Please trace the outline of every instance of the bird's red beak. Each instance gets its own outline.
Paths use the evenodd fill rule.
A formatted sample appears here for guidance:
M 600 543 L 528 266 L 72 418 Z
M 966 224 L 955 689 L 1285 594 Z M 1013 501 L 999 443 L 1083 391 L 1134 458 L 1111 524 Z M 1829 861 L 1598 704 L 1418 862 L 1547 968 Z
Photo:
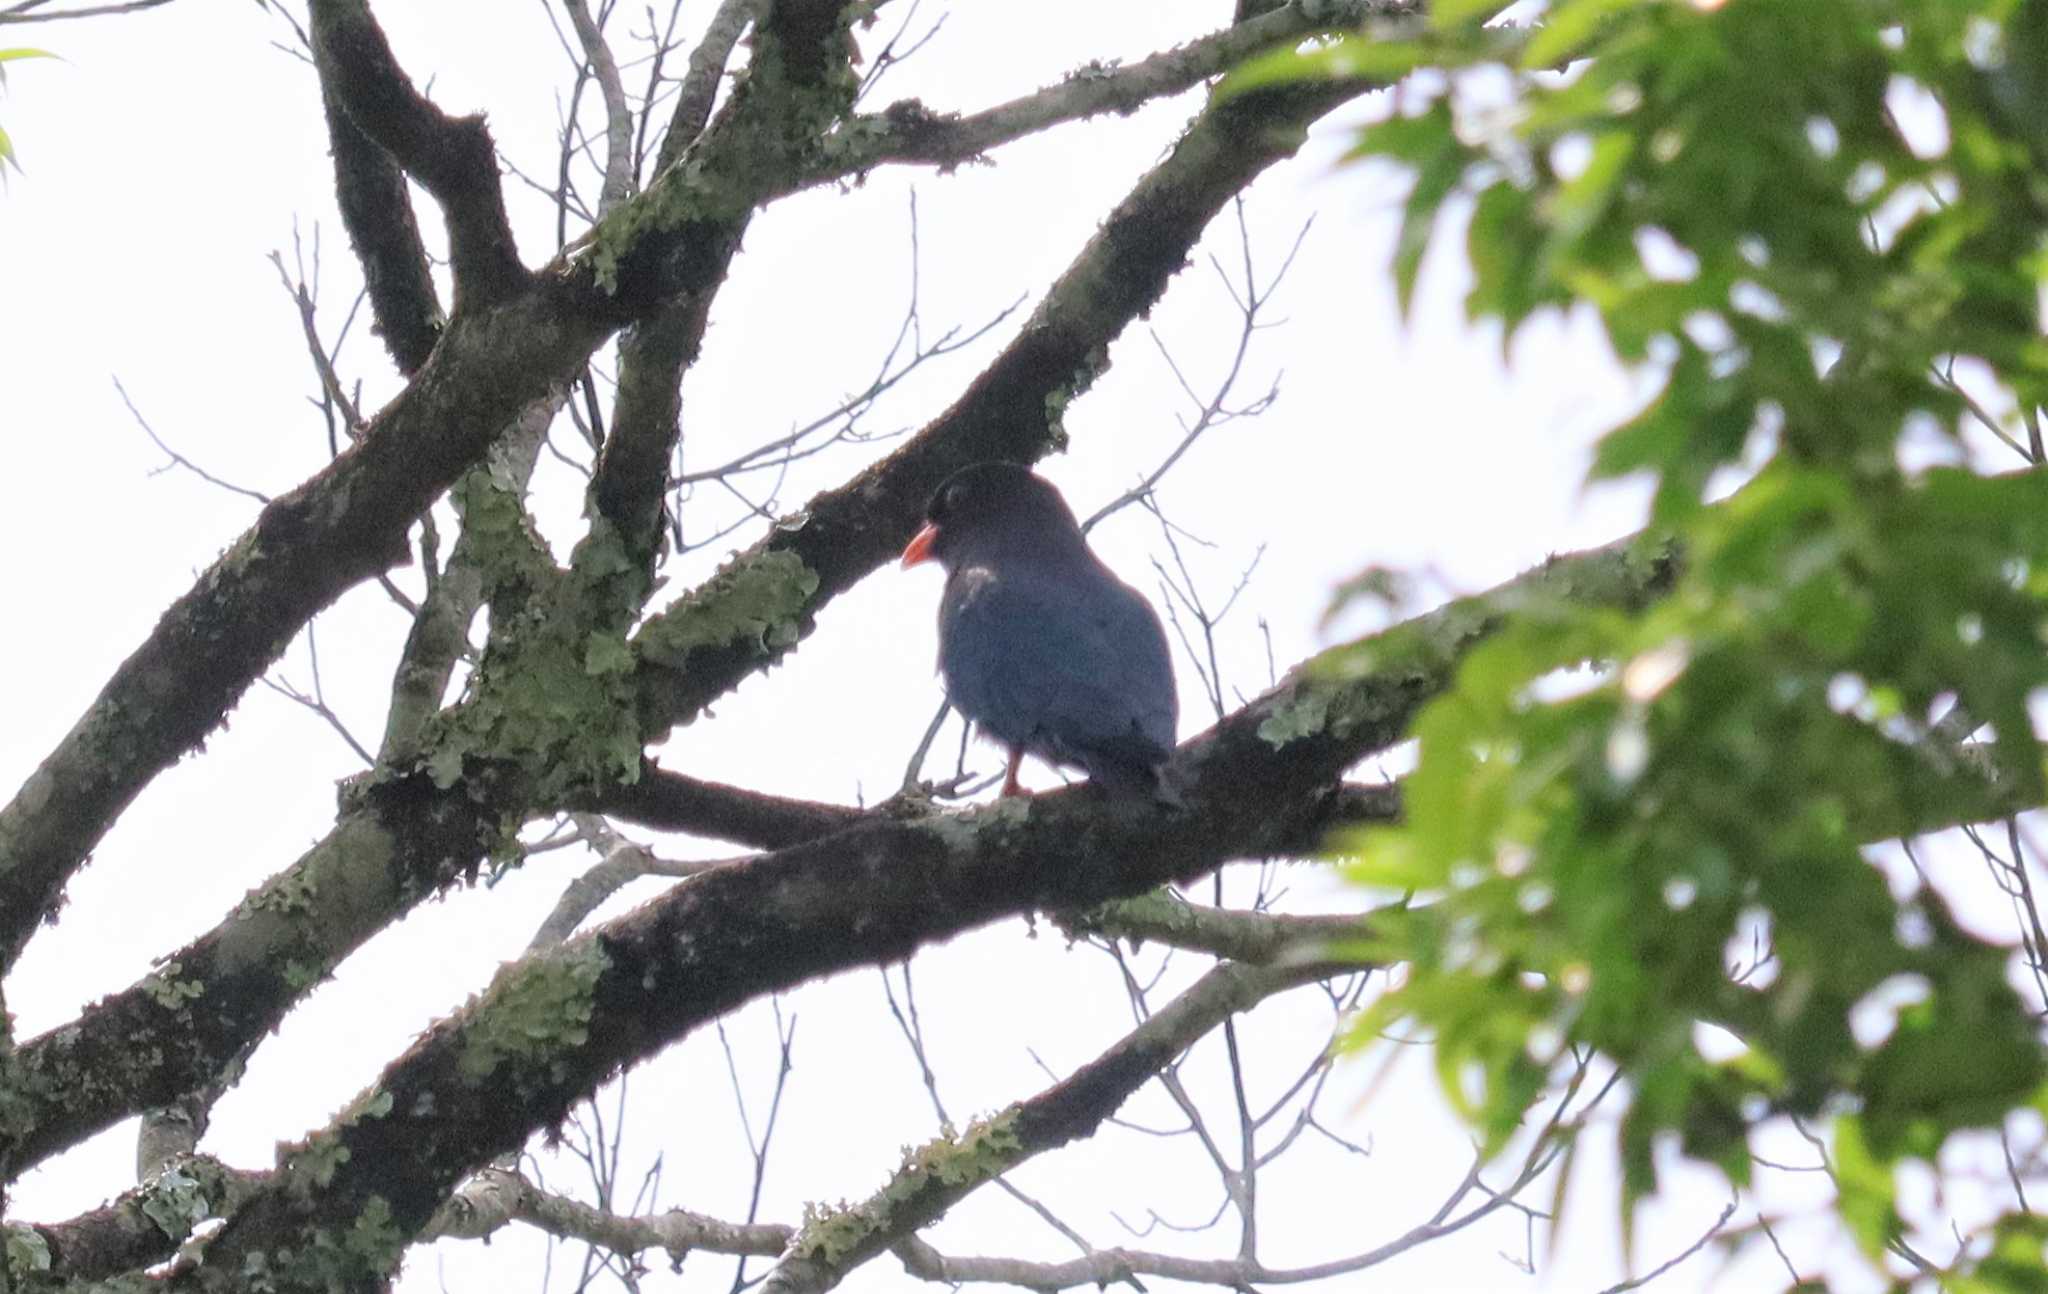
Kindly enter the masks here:
M 929 521 L 914 537 L 901 553 L 901 567 L 906 568 L 931 560 L 939 532 L 937 524 Z

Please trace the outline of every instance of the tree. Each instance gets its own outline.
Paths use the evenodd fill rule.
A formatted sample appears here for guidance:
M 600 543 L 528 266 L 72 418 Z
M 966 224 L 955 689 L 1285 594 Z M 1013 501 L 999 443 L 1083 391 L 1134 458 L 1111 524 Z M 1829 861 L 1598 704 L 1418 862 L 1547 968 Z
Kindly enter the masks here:
M 1351 35 L 1271 67 L 1347 76 L 1435 68 L 1398 113 L 1361 134 L 1360 154 L 1397 160 L 1413 174 L 1394 271 L 1405 300 L 1453 194 L 1468 202 L 1469 311 L 1514 330 L 1546 307 L 1590 307 L 1620 358 L 1657 375 L 1657 394 L 1596 449 L 1594 477 L 1641 474 L 1655 485 L 1651 561 L 1668 563 L 1665 594 L 1641 614 L 1615 615 L 1577 587 L 1517 608 L 1418 719 L 1407 826 L 1358 838 L 1360 880 L 1433 899 L 1375 947 L 1410 969 L 1360 1024 L 1367 1033 L 1403 1017 L 1430 1027 L 1446 1090 L 1497 1146 L 1529 1118 L 1551 1082 L 1595 1050 L 1622 1075 L 1624 1207 L 1658 1189 L 1660 1139 L 1719 1166 L 1738 1188 L 1775 1168 L 1767 1146 L 1810 1140 L 1864 1256 L 1899 1288 L 2039 1289 L 2043 1232 L 2026 1196 L 2041 1167 L 2043 953 L 2023 811 L 2041 803 L 2042 592 L 2043 320 L 2048 5 L 1612 3 L 1551 4 L 1538 27 L 1489 27 L 1496 4 L 1437 4 L 1425 25 Z M 1956 869 L 1916 858 L 1916 835 L 1988 818 L 2003 827 L 1965 830 L 2012 909 L 1987 929 Z M 1964 1219 L 1907 1216 L 1906 1185 L 1931 1174 L 1945 1197 L 1987 1156 L 2005 1180 Z M 1511 111 L 1477 110 L 1459 89 L 1484 68 L 1518 73 Z M 1349 671 L 1383 669 L 1406 648 L 1372 641 L 1342 653 Z M 1559 671 L 1600 667 L 1558 696 Z
M 1779 386 L 1739 388 L 1751 353 L 1680 338 L 1680 325 L 1742 273 L 1802 312 L 1834 304 L 1892 322 L 1891 277 L 1793 293 L 1761 270 L 1721 273 L 1752 231 L 1711 221 L 1726 170 L 1621 181 L 1661 147 L 1647 128 L 1639 148 L 1607 144 L 1620 90 L 1671 73 L 1673 113 L 1728 108 L 1696 51 L 1784 33 L 1785 6 L 1558 5 L 1534 31 L 1483 27 L 1481 7 L 1399 1 L 1241 4 L 1233 22 L 1153 56 L 1106 59 L 998 107 L 865 106 L 933 29 L 836 0 L 730 1 L 690 44 L 653 12 L 622 37 L 627 16 L 565 0 L 561 38 L 572 55 L 554 170 L 533 180 L 480 118 L 448 115 L 421 89 L 362 0 L 312 0 L 293 34 L 317 78 L 337 204 L 395 382 L 374 412 L 321 330 L 317 240 L 309 260 L 277 258 L 316 377 L 333 456 L 255 521 L 180 595 L 0 813 L 0 966 L 13 969 L 115 824 L 261 680 L 362 749 L 330 828 L 152 971 L 42 1033 L 0 1036 L 0 1148 L 9 1179 L 137 1115 L 142 1182 L 67 1222 L 13 1219 L 5 1268 L 29 1288 L 111 1280 L 131 1287 L 212 1217 L 170 1277 L 208 1289 L 358 1289 L 384 1285 L 423 1239 L 497 1233 L 511 1219 L 587 1246 L 626 1285 L 644 1254 L 759 1255 L 766 1289 L 829 1289 L 886 1252 L 920 1280 L 1065 1287 L 1171 1279 L 1228 1288 L 1342 1277 L 1496 1215 L 1536 1221 L 1602 1107 L 1629 1109 L 1624 1141 L 1631 1196 L 1647 1193 L 1665 1130 L 1743 1182 L 1746 1135 L 1766 1114 L 1807 1117 L 1862 1096 L 1832 1141 L 1842 1208 L 1875 1253 L 1918 1254 L 1892 1214 L 1888 1167 L 2025 1102 L 2039 1083 L 2038 1046 L 1996 943 L 1952 923 L 1930 897 L 1904 907 L 1875 891 L 1854 845 L 1904 831 L 1993 818 L 2039 802 L 2025 704 L 2037 588 L 2009 576 L 2032 542 L 2031 478 L 1873 472 L 1840 486 L 1908 408 L 1955 416 L 1922 379 L 1928 362 L 1958 352 L 1989 358 L 2020 399 L 1984 418 L 2002 427 L 2036 403 L 2012 311 L 2039 205 L 2009 159 L 1981 209 L 1973 171 L 1934 241 L 1962 287 L 1909 341 L 1833 333 L 1851 358 L 1799 379 L 1817 315 L 1745 339 Z M 1104 801 L 1083 786 L 978 808 L 965 765 L 925 780 L 938 720 L 917 747 L 905 789 L 875 807 L 768 793 L 685 771 L 734 693 L 823 645 L 828 606 L 900 551 L 951 470 L 988 458 L 1033 461 L 1066 444 L 1114 345 L 1168 291 L 1211 225 L 1310 125 L 1415 69 L 1582 55 L 1593 64 L 1562 83 L 1516 84 L 1527 133 L 1479 136 L 1429 74 L 1404 82 L 1366 148 L 1420 165 L 1396 274 L 1405 301 L 1437 211 L 1463 182 L 1474 196 L 1475 301 L 1513 325 L 1581 295 L 1604 309 L 1623 358 L 1663 373 L 1664 391 L 1600 466 L 1662 469 L 1654 535 L 1561 559 L 1307 662 L 1250 698 L 1235 694 L 1216 640 L 1233 600 L 1195 575 L 1159 487 L 1183 449 L 1219 422 L 1270 402 L 1233 393 L 1287 245 L 1269 251 L 1245 227 L 1225 244 L 1243 253 L 1231 275 L 1238 359 L 1198 396 L 1184 436 L 1107 505 L 1158 516 L 1161 569 L 1189 670 L 1217 716 L 1176 757 L 1184 808 L 1172 814 Z M 911 166 L 947 170 L 1102 114 L 1190 92 L 1193 116 L 942 409 L 884 452 L 866 419 L 898 385 L 937 383 L 975 328 L 925 335 L 916 295 L 872 383 L 817 420 L 698 467 L 680 387 L 699 378 L 714 314 L 731 307 L 748 234 L 807 196 Z M 741 1117 L 757 1204 L 795 1043 L 771 995 L 838 971 L 879 967 L 941 1132 L 851 1203 L 816 1205 L 805 1217 L 719 1216 L 648 1204 L 618 1174 L 618 1146 L 594 1097 L 622 1070 L 724 1025 L 748 1004 L 771 1003 L 773 1075 Z M 259 1172 L 196 1152 L 211 1113 L 330 975 L 429 901 L 486 880 L 510 890 L 572 849 L 600 860 L 563 888 L 527 953 L 387 1059 L 373 1086 Z M 1407 978 L 1365 1017 L 1435 1027 L 1452 1092 L 1482 1119 L 1479 1161 L 1435 1213 L 1284 1268 L 1261 1247 L 1261 1173 L 1308 1142 L 1346 1140 L 1317 1099 L 1331 1078 L 1316 1029 L 1364 993 L 1363 970 L 1397 957 Z M 915 993 L 919 950 L 1004 917 L 1039 913 L 1068 938 L 1107 951 L 1138 1019 L 1014 1103 L 955 1126 L 932 1065 Z M 1236 1226 L 1235 1246 L 1100 1245 L 1007 1176 L 1021 1164 L 1091 1134 L 1156 1081 Z M 1856 558 L 1914 553 L 1918 533 L 1973 537 L 1953 563 L 1878 568 L 1915 638 L 1873 640 L 1870 619 L 1787 653 L 1818 558 L 1790 532 L 1866 508 Z M 399 608 L 379 739 L 361 741 L 328 700 L 314 618 L 340 616 L 345 598 Z M 1729 990 L 1721 950 L 1756 908 L 1753 874 L 1772 857 L 1821 857 L 1826 882 L 1767 905 L 1774 962 L 1817 967 L 1840 949 L 1844 985 Z M 1006 1190 L 1080 1242 L 1078 1258 L 942 1252 L 923 1233 L 981 1186 Z M 1841 234 L 1842 183 L 1862 149 L 1893 145 L 1863 97 L 1831 105 L 1843 173 L 1783 204 L 1792 244 L 1854 265 L 1897 246 Z M 1289 873 L 1258 862 L 1356 838 L 1371 885 L 1415 888 L 1427 904 L 1355 897 L 1332 913 L 1276 905 Z M 1785 87 L 1791 59 L 1868 71 L 1881 30 L 1846 1 L 1826 8 L 1843 40 L 1789 41 L 1751 79 Z M 1773 399 L 1794 446 L 1729 505 L 1703 506 L 1710 471 L 1732 457 Z M 1995 777 L 1970 753 L 1881 729 L 1895 715 L 1921 718 L 1941 691 L 1990 722 Z M 1926 998 L 1900 1014 L 1891 1042 L 1844 1054 L 1859 991 L 1917 974 Z M 1291 988 L 1323 986 L 1301 1063 L 1236 1018 Z M 1661 290 L 1633 274 L 1637 229 L 1661 227 L 1711 271 Z M 1696 787 L 1698 807 L 1647 838 L 1616 806 L 1647 787 Z M 1530 686 L 1583 661 L 1620 662 L 1612 679 L 1555 704 L 1528 704 Z M 1696 859 L 1722 839 L 1731 795 L 1754 833 L 1718 891 Z M 1730 126 L 1725 157 L 1772 157 L 1805 118 Z M 1742 1035 L 1749 1059 L 1710 1064 L 1680 1026 L 1713 1019 Z M 523 184 L 546 195 L 557 252 L 521 255 Z M 1354 771 L 1411 735 L 1423 738 L 1404 791 Z M 590 1163 L 594 1200 L 539 1175 L 559 1137 Z M 1272 74 L 1300 41 L 1388 20 L 1311 55 L 1313 76 Z M 635 877 L 682 877 L 629 912 L 587 919 Z M 1869 717 L 1834 711 L 1824 686 L 1853 671 L 1874 697 Z M 1219 1034 L 1222 1083 L 1211 1093 L 1182 1056 Z M 755 851 L 737 861 L 671 857 L 678 837 Z M 767 479 L 838 474 L 793 508 Z M 1962 20 L 1902 14 L 1907 30 L 1966 34 Z M 1625 942 L 1648 897 L 1677 914 Z M 1829 780 L 1816 827 L 1793 793 Z M 2036 1145 L 2017 1142 L 2013 1188 L 2033 1176 Z M 1754 751 L 1756 730 L 1824 738 Z M 1948 34 L 1916 71 L 1960 65 Z M 446 243 L 413 210 L 413 187 L 429 195 Z M 842 1072 L 874 1049 L 850 1043 L 830 1063 Z M 301 642 L 312 682 L 279 665 Z

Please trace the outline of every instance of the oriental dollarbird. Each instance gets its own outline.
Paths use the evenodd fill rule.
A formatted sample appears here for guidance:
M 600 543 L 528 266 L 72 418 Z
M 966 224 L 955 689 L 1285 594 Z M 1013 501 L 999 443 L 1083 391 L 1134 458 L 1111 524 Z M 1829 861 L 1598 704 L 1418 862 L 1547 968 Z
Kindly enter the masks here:
M 1177 802 L 1160 773 L 1174 746 L 1178 707 L 1170 654 L 1159 617 L 1143 596 L 1121 580 L 1091 552 L 1073 513 L 1055 487 L 1022 467 L 986 462 L 955 473 L 933 495 L 925 525 L 902 553 L 905 568 L 935 558 L 947 574 L 939 612 L 939 666 L 951 705 L 1010 754 L 1002 795 L 1022 794 L 1017 774 L 1024 754 L 1082 770 L 1110 794 Z

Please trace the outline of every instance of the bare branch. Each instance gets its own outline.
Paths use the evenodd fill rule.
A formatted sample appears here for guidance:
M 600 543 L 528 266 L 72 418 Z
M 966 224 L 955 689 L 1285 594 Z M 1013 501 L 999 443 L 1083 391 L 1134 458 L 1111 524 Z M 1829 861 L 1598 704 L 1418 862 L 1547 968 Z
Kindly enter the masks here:
M 587 916 L 624 885 L 647 876 L 686 878 L 739 860 L 676 860 L 657 857 L 652 851 L 614 831 L 594 814 L 571 815 L 584 839 L 602 854 L 601 861 L 573 880 L 528 944 L 529 952 L 554 946 L 569 937 Z
M 665 171 L 695 142 L 708 120 L 721 77 L 731 53 L 749 26 L 758 21 L 769 0 L 722 0 L 697 47 L 692 51 L 671 118 L 657 157 L 656 171 Z
M 544 1192 L 517 1172 L 493 1168 L 480 1172 L 474 1183 L 439 1212 L 421 1240 L 445 1237 L 484 1238 L 513 1221 L 524 1222 L 557 1236 L 582 1240 L 616 1253 L 631 1254 L 659 1248 L 677 1261 L 691 1251 L 772 1256 L 782 1251 L 793 1229 L 777 1224 L 735 1224 L 677 1208 L 649 1216 L 619 1216 L 563 1196 Z
M 296 282 L 284 265 L 280 252 L 273 250 L 269 258 L 276 269 L 281 283 L 297 309 L 308 352 L 325 396 L 341 413 L 346 437 L 352 442 L 361 436 L 364 421 L 354 402 L 344 388 L 334 364 L 334 358 L 320 338 L 316 317 L 316 301 L 303 275 Z
M 1215 269 L 1240 309 L 1241 324 L 1236 348 L 1213 395 L 1205 401 L 1197 398 L 1164 344 L 1154 332 L 1153 340 L 1182 388 L 1196 406 L 1196 416 L 1185 424 L 1182 439 L 1140 483 L 1100 508 L 1081 523 L 1084 535 L 1101 521 L 1130 504 L 1150 498 L 1161 480 L 1204 433 L 1219 425 L 1242 418 L 1258 416 L 1278 398 L 1278 378 L 1265 394 L 1242 408 L 1230 409 L 1226 404 L 1242 373 L 1254 335 L 1263 327 L 1258 316 L 1286 276 L 1307 235 L 1309 224 L 1305 222 L 1278 270 L 1262 288 L 1254 272 L 1250 233 L 1245 218 L 1243 197 L 1239 196 L 1233 202 L 1243 261 L 1243 284 L 1241 293 L 1218 264 Z
M 1134 1091 L 1177 1054 L 1233 1014 L 1314 977 L 1298 970 L 1220 965 L 1102 1055 L 1064 1081 L 950 1138 L 943 1138 L 911 1152 L 888 1184 L 864 1201 L 821 1215 L 792 1238 L 787 1255 L 762 1285 L 763 1294 L 819 1294 L 836 1286 L 849 1271 L 881 1252 L 904 1244 L 966 1195 L 1026 1159 L 1092 1133 Z M 906 1267 L 916 1271 L 914 1256 L 905 1256 Z
M 213 475 L 172 448 L 157 435 L 147 420 L 136 407 L 117 375 L 112 380 L 122 402 L 147 437 L 171 461 L 159 471 L 175 467 L 182 468 L 210 484 L 227 491 L 266 505 L 271 501 L 269 495 L 231 483 Z
M 1716 1220 L 1687 1248 L 1642 1276 L 1624 1280 L 1604 1289 L 1600 1294 L 1622 1294 L 1645 1287 L 1692 1257 L 1708 1245 L 1722 1230 L 1738 1208 L 1738 1201 L 1731 1200 L 1724 1208 Z
M 600 88 L 606 119 L 606 149 L 597 215 L 600 219 L 630 195 L 635 185 L 633 158 L 633 117 L 616 60 L 586 0 L 560 0 L 569 15 L 585 58 Z
M 44 11 L 43 7 L 49 0 L 20 0 L 15 4 L 0 10 L 0 26 L 128 14 L 156 8 L 168 4 L 172 0 L 122 0 L 118 3 L 92 5 L 75 9 Z

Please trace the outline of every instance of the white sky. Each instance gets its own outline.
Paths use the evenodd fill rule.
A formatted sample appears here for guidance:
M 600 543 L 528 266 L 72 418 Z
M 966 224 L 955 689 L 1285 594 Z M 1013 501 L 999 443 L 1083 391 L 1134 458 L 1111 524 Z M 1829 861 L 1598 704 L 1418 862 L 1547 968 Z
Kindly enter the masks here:
M 270 45 L 290 33 L 254 6 L 191 2 L 126 20 L 33 29 L 68 62 L 16 65 L 0 110 L 25 163 L 0 200 L 0 548 L 5 553 L 7 723 L 0 726 L 0 788 L 27 775 L 173 598 L 253 516 L 253 505 L 163 465 L 114 393 L 117 375 L 161 437 L 220 477 L 280 492 L 327 458 L 296 317 L 265 254 L 320 231 L 322 325 L 331 339 L 358 280 L 331 202 L 324 130 L 311 69 Z M 1266 683 L 1261 616 L 1282 669 L 1324 643 L 1316 624 L 1331 585 L 1370 562 L 1421 572 L 1436 593 L 1485 588 L 1547 555 L 1620 535 L 1640 519 L 1633 492 L 1582 493 L 1583 445 L 1630 406 L 1630 389 L 1588 326 L 1533 326 L 1504 367 L 1497 333 L 1464 326 L 1457 268 L 1433 266 L 1412 329 L 1396 320 L 1384 268 L 1392 229 L 1385 177 L 1332 166 L 1345 134 L 1336 126 L 1250 192 L 1255 255 L 1273 266 L 1310 214 L 1316 224 L 1249 362 L 1246 399 L 1285 371 L 1272 411 L 1212 434 L 1173 473 L 1163 495 L 1174 518 L 1216 545 L 1198 558 L 1206 593 L 1223 593 L 1264 543 L 1258 578 L 1224 632 L 1228 678 L 1248 694 Z M 907 296 L 907 194 L 920 203 L 925 329 L 974 324 L 1046 284 L 1193 110 L 1188 98 L 1024 141 L 951 178 L 903 168 L 780 204 L 754 223 L 684 392 L 688 454 L 699 465 L 785 431 L 862 385 L 887 344 Z M 158 779 L 109 836 L 7 986 L 23 1037 L 61 1023 L 96 996 L 125 986 L 323 834 L 355 757 L 312 716 L 259 687 L 198 757 Z M 273 1143 L 322 1125 L 409 1040 L 518 952 L 580 860 L 557 852 L 503 881 L 429 904 L 360 952 L 258 1052 L 245 1082 L 221 1104 L 205 1148 L 247 1167 L 268 1164 Z M 940 694 L 932 673 L 934 577 L 883 571 L 831 606 L 803 650 L 672 740 L 668 766 L 747 786 L 843 802 L 888 795 Z M 995 1108 L 1044 1086 L 1031 1053 L 1062 1074 L 1129 1028 L 1121 987 L 1106 957 L 1012 923 L 921 954 L 914 966 L 940 1081 L 955 1118 Z M 936 1128 L 871 971 L 807 988 L 784 1003 L 802 1022 L 761 1216 L 793 1221 L 803 1202 L 863 1196 Z M 1272 1264 L 1313 1262 L 1381 1242 L 1423 1219 L 1466 1166 L 1467 1147 L 1418 1064 L 1360 1103 L 1367 1065 L 1344 1070 L 1328 1111 L 1346 1136 L 1375 1144 L 1369 1162 L 1307 1148 L 1265 1182 L 1263 1256 Z M 1090 58 L 1132 57 L 1209 29 L 1229 6 L 964 4 L 879 94 L 969 110 L 1048 82 Z M 440 0 L 379 7 L 402 61 L 448 110 L 487 109 L 501 145 L 527 171 L 550 172 L 564 61 L 540 5 Z M 664 1154 L 660 1203 L 739 1217 L 748 1185 L 723 1057 L 707 1033 L 634 1073 L 625 1181 Z M 1595 1290 L 1621 1276 L 1610 1182 L 1589 1144 L 1565 1230 L 1534 1280 L 1502 1261 L 1525 1246 L 1511 1214 L 1329 1288 Z M 1191 1145 L 1114 1135 L 1034 1162 L 1017 1177 L 1101 1245 L 1177 1248 L 1176 1238 L 1130 1239 L 1109 1216 L 1204 1217 L 1219 1188 Z M 1112 373 L 1068 414 L 1072 451 L 1041 466 L 1084 514 L 1130 485 L 1175 442 L 1184 405 L 1143 326 L 1117 345 Z M 354 592 L 317 624 L 328 698 L 371 745 L 404 619 L 373 587 Z M 1236 336 L 1235 314 L 1200 256 L 1151 321 L 1194 384 L 1212 385 Z M 12 1205 L 23 1218 L 63 1218 L 130 1184 L 132 1123 L 26 1177 Z M 539 1288 L 533 1232 L 414 1253 L 402 1289 Z M 1068 1257 L 1060 1239 L 990 1188 L 927 1235 L 946 1252 Z M 1267 1007 L 1247 1026 L 1256 1073 L 1284 1073 L 1313 1054 L 1326 1020 L 1312 991 Z M 907 384 L 874 425 L 911 428 L 943 406 L 1022 318 Z M 1652 1264 L 1687 1245 L 1723 1203 L 1709 1174 L 1644 1215 L 1636 1253 Z M 1104 556 L 1143 587 L 1163 546 L 1151 521 L 1132 509 L 1095 532 Z M 773 1060 L 765 1004 L 733 1022 L 735 1052 L 760 1102 Z M 341 363 L 374 409 L 395 385 L 363 318 Z M 572 540 L 580 498 L 567 470 L 548 465 L 537 506 L 558 545 Z M 886 446 L 825 456 L 793 476 L 779 497 L 786 510 Z M 508 179 L 528 261 L 551 251 L 552 216 L 543 199 Z M 731 1261 L 700 1254 L 675 1278 L 656 1257 L 647 1289 L 725 1289 Z M 886 1257 L 846 1284 L 868 1292 L 912 1286 Z M 722 555 L 725 544 L 674 563 L 671 588 L 686 587 Z M 1211 719 L 1183 661 L 1184 736 Z M 1329 882 L 1302 868 L 1293 882 L 1306 904 L 1331 903 Z M 1220 1053 L 1212 1039 L 1192 1068 L 1213 1097 Z M 1237 235 L 1226 216 L 1202 250 L 1233 258 Z M 1657 1287 L 1699 1289 L 1711 1264 L 1697 1262 Z M 278 674 L 309 683 L 303 636 Z M 562 1249 L 551 1288 L 568 1288 L 579 1250 Z M 1165 1121 L 1156 1087 L 1125 1113 Z M 1822 1238 L 1786 1237 L 1801 1261 L 1818 1261 Z M 1228 1222 L 1200 1244 L 1226 1254 L 1236 1238 Z

